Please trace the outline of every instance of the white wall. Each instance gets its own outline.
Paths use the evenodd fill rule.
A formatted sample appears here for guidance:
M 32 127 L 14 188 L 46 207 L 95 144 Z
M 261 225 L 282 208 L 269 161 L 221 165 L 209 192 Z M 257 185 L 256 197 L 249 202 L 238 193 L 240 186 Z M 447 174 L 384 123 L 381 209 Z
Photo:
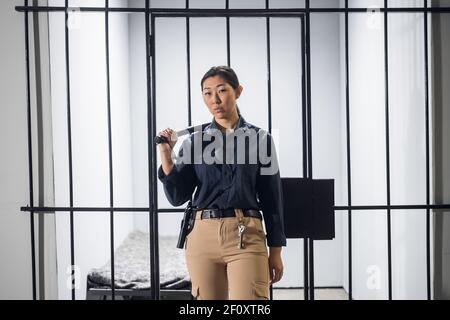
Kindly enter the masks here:
M 0 1 L 0 40 L 2 47 L 0 54 L 0 95 L 1 99 L 0 110 L 0 147 L 1 151 L 0 180 L 0 281 L 2 285 L 0 291 L 0 299 L 32 299 L 32 294 L 30 222 L 29 214 L 20 211 L 20 207 L 29 204 L 28 152 L 27 117 L 27 98 L 25 94 L 26 86 L 24 15 L 15 11 L 15 5 L 23 5 L 23 1 Z
M 147 129 L 147 75 L 145 65 L 146 65 L 145 34 L 145 14 L 129 15 L 128 22 L 129 56 L 129 79 L 130 103 L 131 139 L 132 173 L 133 189 L 133 202 L 136 207 L 149 207 L 148 170 L 148 145 L 145 133 Z M 134 228 L 146 232 L 149 230 L 149 222 L 148 213 L 139 212 L 135 213 Z M 129 7 L 138 6 L 138 1 L 129 1 Z
M 425 204 L 425 109 L 423 19 L 423 14 L 390 14 L 388 22 L 389 74 L 390 176 L 391 204 Z M 384 49 L 384 34 L 383 15 L 373 16 L 364 13 L 349 15 L 349 54 L 350 108 L 352 200 L 353 205 L 386 204 L 386 175 Z M 353 211 L 352 237 L 353 277 L 353 293 L 355 299 L 386 299 L 388 294 L 387 237 L 386 210 L 374 210 L 372 211 Z M 392 282 L 394 299 L 426 299 L 426 256 L 425 227 L 426 219 L 424 210 L 405 211 L 401 210 L 392 210 Z M 342 18 L 341 46 L 344 46 L 344 27 Z M 345 265 L 344 284 L 347 284 L 347 265 Z M 345 118 L 345 106 L 342 105 L 342 117 Z M 347 239 L 343 244 L 346 253 Z
M 336 206 L 345 203 L 346 189 L 342 188 L 345 178 L 342 169 L 342 155 L 346 151 L 340 147 L 345 136 L 343 133 L 345 125 L 340 116 L 342 106 L 340 102 L 341 90 L 339 43 L 340 39 L 339 20 L 340 14 L 311 14 L 311 92 L 312 128 L 313 177 L 317 179 L 334 179 L 335 187 L 335 200 Z M 345 258 L 342 252 L 342 238 L 347 235 L 342 234 L 341 221 L 344 214 L 340 211 L 335 212 L 335 239 L 328 241 L 315 241 L 314 278 L 316 286 L 342 286 L 342 265 Z M 334 1 L 327 1 L 327 6 L 333 6 Z
M 70 31 L 70 71 L 73 180 L 73 190 L 74 206 L 92 206 L 109 207 L 109 177 L 105 43 L 104 14 L 98 13 L 83 13 L 77 18 L 76 27 Z M 131 132 L 128 57 L 128 15 L 110 14 L 110 60 L 111 104 L 114 196 L 114 205 L 120 207 L 133 206 L 133 194 L 131 152 Z M 64 14 L 50 14 L 50 26 L 52 73 L 52 98 L 54 126 L 55 188 L 55 206 L 69 206 L 69 176 L 68 167 L 66 93 L 64 42 Z M 110 248 L 109 213 L 89 212 L 83 212 L 74 214 L 75 250 L 75 264 L 80 270 L 80 281 L 77 290 L 77 299 L 84 299 L 86 288 L 86 275 L 92 267 L 101 267 L 109 260 Z M 65 213 L 57 213 L 57 235 L 59 291 L 59 299 L 70 299 L 70 290 L 67 286 L 68 272 L 70 265 L 70 242 L 69 215 Z M 134 227 L 133 217 L 131 213 L 117 212 L 115 216 L 115 246 L 117 247 Z M 102 0 L 88 3 L 93 6 L 105 5 Z M 87 5 L 82 1 L 76 2 L 72 1 L 72 5 Z M 119 4 L 126 6 L 126 0 Z

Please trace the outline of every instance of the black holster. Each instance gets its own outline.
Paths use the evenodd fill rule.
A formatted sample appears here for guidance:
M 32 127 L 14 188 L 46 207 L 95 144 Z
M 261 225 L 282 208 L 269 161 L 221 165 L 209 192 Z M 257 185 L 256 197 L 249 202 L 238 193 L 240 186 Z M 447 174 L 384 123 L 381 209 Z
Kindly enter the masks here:
M 181 222 L 181 225 L 177 244 L 177 248 L 182 249 L 184 248 L 187 235 L 191 232 L 194 226 L 195 220 L 195 211 L 193 207 L 192 208 L 192 203 L 193 202 L 189 201 L 185 210 L 183 218 Z

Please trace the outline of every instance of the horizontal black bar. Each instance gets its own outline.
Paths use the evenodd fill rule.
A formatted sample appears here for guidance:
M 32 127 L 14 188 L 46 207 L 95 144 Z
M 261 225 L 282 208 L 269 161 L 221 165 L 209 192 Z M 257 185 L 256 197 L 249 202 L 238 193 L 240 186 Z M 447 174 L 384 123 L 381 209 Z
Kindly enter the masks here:
M 361 13 L 373 12 L 375 10 L 380 12 L 421 12 L 442 13 L 446 13 L 450 12 L 450 7 L 431 7 L 427 8 L 419 7 L 394 7 L 390 8 L 331 8 L 311 8 L 308 10 L 303 8 L 271 9 L 179 9 L 175 8 L 171 9 L 161 8 L 152 8 L 148 9 L 149 14 L 174 14 L 186 16 L 190 16 L 193 14 L 215 14 L 225 16 L 245 14 L 250 15 L 261 15 L 266 16 L 272 14 L 279 14 L 304 13 L 308 11 L 312 13 L 343 13 L 347 12 L 354 13 L 360 12 Z M 118 7 L 114 8 L 94 7 L 69 7 L 68 11 L 95 12 L 103 12 L 107 11 L 112 12 L 139 12 L 144 13 L 148 11 L 144 8 L 134 8 Z M 33 12 L 66 11 L 65 7 L 57 6 L 16 6 L 15 9 L 19 12 Z
M 115 295 L 120 296 L 150 296 L 151 294 L 151 290 L 147 290 L 125 289 L 115 289 Z M 109 289 L 102 289 L 92 288 L 87 290 L 89 294 L 98 295 L 111 295 L 111 290 Z M 191 291 L 189 290 L 184 290 L 164 289 L 162 288 L 159 290 L 163 293 L 187 293 Z
M 87 12 L 106 12 L 104 11 L 113 12 L 139 12 L 144 13 L 146 12 L 145 8 L 131 8 L 117 7 L 113 8 L 109 7 L 110 8 L 98 7 L 69 7 L 68 12 L 78 11 Z M 66 7 L 57 6 L 16 6 L 15 9 L 19 12 L 64 12 Z
M 113 207 L 115 208 L 107 207 L 31 207 L 28 206 L 20 208 L 21 211 L 25 211 L 37 213 L 48 213 L 70 211 L 87 212 L 85 211 L 108 212 L 114 211 L 117 212 L 127 212 L 132 211 L 149 212 L 150 208 L 148 207 Z M 377 205 L 357 206 L 359 205 L 351 206 L 334 206 L 334 210 L 385 210 L 389 209 L 393 210 L 418 209 L 450 209 L 450 204 L 436 204 L 434 205 Z M 161 213 L 184 212 L 184 208 L 174 208 L 172 209 L 167 208 L 155 210 Z
M 122 289 L 116 289 L 116 295 L 125 296 L 129 295 L 132 296 L 150 296 L 150 290 Z M 111 295 L 111 289 L 90 288 L 88 290 L 89 294 L 100 295 Z M 186 293 L 191 291 L 186 290 L 180 289 L 181 290 L 171 289 L 166 289 L 162 288 L 159 290 L 163 293 Z M 344 289 L 344 286 L 315 286 L 315 289 Z M 298 287 L 296 286 L 294 287 L 278 287 L 275 289 L 290 290 L 299 290 L 305 288 L 301 286 Z
M 290 287 L 282 286 L 277 286 L 276 289 L 293 290 L 302 289 L 305 287 L 301 286 L 288 286 Z M 344 289 L 344 287 L 342 286 L 314 286 L 315 289 Z
M 258 17 L 262 18 L 271 17 L 294 18 L 299 18 L 303 17 L 304 13 L 298 13 L 300 12 L 292 13 L 282 13 L 284 12 L 274 13 L 275 12 L 267 13 L 244 12 L 242 13 L 223 13 L 207 12 L 203 13 L 199 12 L 186 13 L 178 12 L 174 12 L 172 13 L 153 13 L 152 15 L 156 18 L 182 17 L 191 17 L 189 18 L 196 17 L 235 17 L 233 18 L 239 17 L 243 18 Z
M 115 208 L 107 207 L 31 207 L 27 206 L 25 207 L 21 207 L 21 211 L 28 211 L 38 213 L 47 213 L 62 212 L 71 210 L 79 212 L 95 211 L 96 212 L 107 212 L 105 211 L 112 212 L 110 211 L 119 212 L 131 212 L 135 211 L 142 212 L 149 212 L 151 208 L 147 207 L 113 207 Z M 175 208 L 173 209 L 158 209 L 157 212 L 167 213 L 178 212 L 184 212 L 185 208 Z
M 389 12 L 401 12 L 408 11 L 417 12 L 450 11 L 450 7 L 431 7 L 427 8 L 421 7 L 394 7 L 385 9 L 384 7 L 376 8 L 372 7 L 366 8 L 363 7 L 359 8 L 308 8 L 310 9 L 302 8 L 282 8 L 260 9 L 189 9 L 167 8 L 157 8 L 149 9 L 149 13 L 187 13 L 194 12 L 202 13 L 206 12 L 219 13 L 267 13 L 265 12 L 274 13 L 304 13 L 308 11 L 312 13 L 317 12 L 372 12 L 375 10 L 382 12 L 386 11 Z
M 394 7 L 386 9 L 382 8 L 377 8 L 372 7 L 368 8 L 347 8 L 349 9 L 341 8 L 311 8 L 309 11 L 312 13 L 343 13 L 347 12 L 352 13 L 364 13 L 378 11 L 381 13 L 385 12 L 392 13 L 405 13 L 412 12 L 410 13 L 419 12 L 450 12 L 450 7 L 434 7 L 430 8 L 416 7 Z M 304 8 L 300 10 L 306 11 Z
M 350 206 L 334 206 L 334 210 L 388 210 L 386 209 L 395 210 L 404 210 L 431 209 L 450 209 L 450 204 L 442 204 L 438 205 L 374 205 L 360 206 L 356 205 Z

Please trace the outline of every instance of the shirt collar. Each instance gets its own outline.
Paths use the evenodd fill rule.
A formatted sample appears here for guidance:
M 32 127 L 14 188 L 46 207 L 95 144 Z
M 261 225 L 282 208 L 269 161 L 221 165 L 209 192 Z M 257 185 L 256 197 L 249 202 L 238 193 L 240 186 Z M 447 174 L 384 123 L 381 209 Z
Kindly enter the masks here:
M 241 114 L 240 116 L 239 114 L 239 119 L 234 129 L 235 132 L 238 129 L 242 129 L 245 131 L 248 127 L 247 123 Z M 215 129 L 219 130 L 219 127 L 217 123 L 214 118 L 213 118 L 210 125 L 208 129 Z

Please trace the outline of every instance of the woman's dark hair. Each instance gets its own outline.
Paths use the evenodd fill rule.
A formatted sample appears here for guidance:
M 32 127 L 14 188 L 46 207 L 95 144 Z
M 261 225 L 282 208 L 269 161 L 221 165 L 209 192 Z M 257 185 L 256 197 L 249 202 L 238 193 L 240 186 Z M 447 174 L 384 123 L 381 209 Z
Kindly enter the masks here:
M 240 86 L 239 81 L 237 76 L 234 70 L 231 68 L 227 66 L 215 66 L 213 67 L 212 67 L 206 72 L 201 81 L 201 88 L 203 91 L 203 84 L 205 80 L 211 77 L 218 76 L 222 77 L 225 81 L 231 85 L 233 89 L 236 89 Z M 240 111 L 238 107 L 236 106 L 238 114 L 239 115 L 240 115 Z
M 233 69 L 227 66 L 214 66 L 207 71 L 203 77 L 201 81 L 201 88 L 203 91 L 203 84 L 206 79 L 215 76 L 219 76 L 221 77 L 235 89 L 236 89 L 240 86 L 239 81 L 237 76 Z

